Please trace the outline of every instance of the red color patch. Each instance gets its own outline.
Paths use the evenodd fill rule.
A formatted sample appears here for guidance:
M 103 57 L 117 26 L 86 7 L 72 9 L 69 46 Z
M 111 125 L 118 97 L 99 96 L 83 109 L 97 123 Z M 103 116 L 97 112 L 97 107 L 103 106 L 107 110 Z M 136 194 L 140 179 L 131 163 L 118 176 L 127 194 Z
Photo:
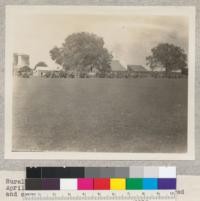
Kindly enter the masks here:
M 110 190 L 110 179 L 108 178 L 94 178 L 94 190 Z

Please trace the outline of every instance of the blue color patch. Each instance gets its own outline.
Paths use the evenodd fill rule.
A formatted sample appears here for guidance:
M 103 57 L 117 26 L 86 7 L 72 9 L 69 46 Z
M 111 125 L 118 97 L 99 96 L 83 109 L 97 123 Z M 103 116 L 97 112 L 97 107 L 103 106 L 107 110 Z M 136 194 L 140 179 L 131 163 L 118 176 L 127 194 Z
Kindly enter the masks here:
M 158 188 L 158 179 L 154 178 L 144 178 L 143 181 L 143 189 L 146 190 L 157 190 Z

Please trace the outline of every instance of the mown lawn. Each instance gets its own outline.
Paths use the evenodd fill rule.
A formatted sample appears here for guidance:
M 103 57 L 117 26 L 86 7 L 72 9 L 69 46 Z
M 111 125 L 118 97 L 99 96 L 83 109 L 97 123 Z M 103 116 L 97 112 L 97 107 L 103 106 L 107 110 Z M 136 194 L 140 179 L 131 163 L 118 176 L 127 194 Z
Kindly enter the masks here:
M 187 79 L 156 79 L 152 78 L 140 79 L 72 79 L 15 78 L 14 82 L 13 107 L 13 151 L 83 151 L 112 152 L 185 152 L 187 148 Z

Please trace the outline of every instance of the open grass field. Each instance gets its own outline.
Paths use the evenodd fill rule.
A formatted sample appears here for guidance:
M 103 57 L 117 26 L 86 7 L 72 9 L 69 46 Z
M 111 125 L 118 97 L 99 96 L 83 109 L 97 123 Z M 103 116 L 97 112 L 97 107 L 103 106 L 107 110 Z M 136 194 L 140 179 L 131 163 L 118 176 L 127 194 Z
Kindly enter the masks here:
M 26 79 L 20 78 L 14 78 L 13 105 L 13 134 L 12 138 L 13 142 L 13 151 L 83 151 L 112 152 L 158 152 L 162 153 L 183 152 L 187 151 L 187 79 L 155 79 L 151 78 L 141 79 L 55 79 L 33 78 Z

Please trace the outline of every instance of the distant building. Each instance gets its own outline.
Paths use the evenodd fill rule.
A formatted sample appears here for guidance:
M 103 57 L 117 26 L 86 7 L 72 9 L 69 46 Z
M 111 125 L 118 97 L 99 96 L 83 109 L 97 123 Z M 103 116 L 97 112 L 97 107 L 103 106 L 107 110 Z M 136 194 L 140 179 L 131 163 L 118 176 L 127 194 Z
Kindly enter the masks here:
M 112 60 L 111 65 L 111 71 L 115 71 L 113 72 L 120 71 L 127 71 L 127 69 L 117 60 Z
M 151 70 L 154 72 L 166 72 L 166 69 L 164 67 L 158 66 L 159 67 L 155 67 Z M 181 69 L 173 69 L 169 72 L 180 73 L 181 73 Z
M 30 63 L 30 59 L 29 55 L 25 54 L 21 54 L 15 53 L 13 55 L 13 71 L 15 75 L 19 69 L 26 66 L 29 67 Z
M 133 77 L 148 77 L 150 75 L 150 71 L 149 71 L 144 67 L 141 65 L 127 65 L 127 69 L 130 76 Z
M 44 76 L 48 73 L 59 73 L 62 69 L 62 67 L 58 66 L 55 68 L 51 68 L 47 66 L 46 67 L 44 66 L 37 66 L 33 71 L 33 76 L 37 76 L 41 77 Z
M 49 72 L 49 71 L 48 67 L 40 66 L 36 66 L 38 67 L 34 69 L 33 72 L 33 76 L 38 76 L 42 77 L 43 76 L 48 72 Z
M 150 69 L 154 72 L 165 72 L 165 68 L 161 66 L 157 66 L 152 69 Z
M 127 69 L 117 60 L 112 60 L 111 65 L 110 63 L 111 69 L 110 77 L 111 76 L 113 78 L 121 78 L 126 77 L 127 71 Z
M 145 72 L 148 70 L 146 68 L 141 65 L 127 65 L 127 70 L 130 72 Z
M 16 68 L 20 68 L 25 66 L 29 66 L 30 62 L 30 58 L 29 55 L 25 54 L 20 54 L 14 53 L 13 56 L 13 67 Z

